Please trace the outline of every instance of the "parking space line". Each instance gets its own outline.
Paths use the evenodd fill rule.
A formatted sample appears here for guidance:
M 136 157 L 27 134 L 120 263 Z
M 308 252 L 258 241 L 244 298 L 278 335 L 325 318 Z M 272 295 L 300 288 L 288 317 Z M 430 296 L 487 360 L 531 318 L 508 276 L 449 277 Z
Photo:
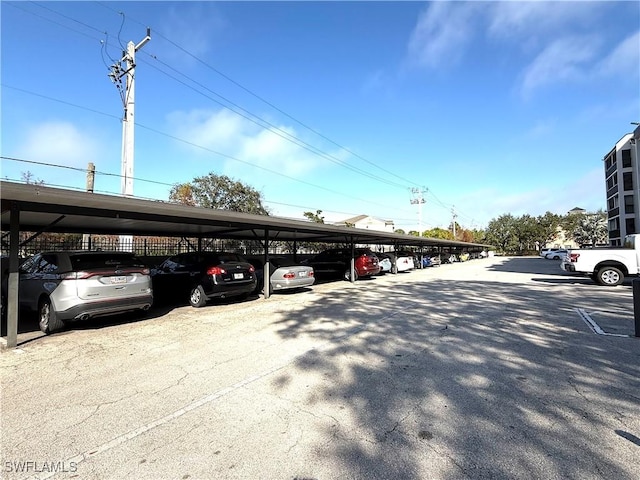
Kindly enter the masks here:
M 280 365 L 244 379 L 230 386 L 221 389 L 209 395 L 203 397 L 165 416 L 119 436 L 97 447 L 86 451 L 64 461 L 62 465 L 73 464 L 77 465 L 82 462 L 135 438 L 155 428 L 168 423 L 195 409 L 212 402 L 232 392 L 285 368 L 298 359 L 312 352 L 320 352 L 330 347 L 332 343 L 348 338 L 364 330 L 368 325 L 363 323 L 350 328 L 346 331 L 330 340 L 306 350 L 293 356 Z M 61 472 L 55 471 L 49 471 L 26 477 L 30 480 L 42 480 L 51 478 Z M 401 312 L 395 312 L 379 318 L 384 320 L 395 316 Z
M 627 338 L 631 335 L 622 334 L 608 333 L 603 330 L 590 316 L 584 309 L 576 308 L 574 309 L 583 320 L 589 327 L 593 332 L 599 335 L 619 337 L 623 337 Z

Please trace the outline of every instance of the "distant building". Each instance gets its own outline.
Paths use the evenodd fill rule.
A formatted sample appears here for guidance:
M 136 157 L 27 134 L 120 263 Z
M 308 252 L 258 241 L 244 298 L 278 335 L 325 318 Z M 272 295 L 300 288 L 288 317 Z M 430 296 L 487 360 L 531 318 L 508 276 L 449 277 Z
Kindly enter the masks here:
M 585 214 L 586 212 L 586 210 L 579 207 L 574 207 L 574 208 L 568 211 L 569 216 L 570 215 L 577 214 Z
M 340 226 L 353 226 L 360 229 L 367 229 L 379 231 L 383 231 L 393 233 L 395 229 L 393 220 L 385 220 L 365 215 L 358 215 L 360 216 L 351 217 L 339 222 L 335 222 L 334 224 Z
M 605 173 L 609 237 L 610 245 L 615 246 L 621 246 L 626 235 L 638 232 L 640 225 L 640 171 L 639 167 L 640 161 L 638 155 L 640 136 L 640 126 L 631 133 L 625 135 L 617 142 L 612 150 L 603 158 Z

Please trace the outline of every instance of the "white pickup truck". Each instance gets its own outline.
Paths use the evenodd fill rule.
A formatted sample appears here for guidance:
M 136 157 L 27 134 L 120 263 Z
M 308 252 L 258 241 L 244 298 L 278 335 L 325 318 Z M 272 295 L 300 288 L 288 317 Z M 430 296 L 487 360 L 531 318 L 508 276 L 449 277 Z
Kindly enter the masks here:
M 615 286 L 621 284 L 626 276 L 636 276 L 640 274 L 640 234 L 626 235 L 623 247 L 580 249 L 569 249 L 561 264 L 563 271 L 587 274 L 596 282 L 605 286 Z

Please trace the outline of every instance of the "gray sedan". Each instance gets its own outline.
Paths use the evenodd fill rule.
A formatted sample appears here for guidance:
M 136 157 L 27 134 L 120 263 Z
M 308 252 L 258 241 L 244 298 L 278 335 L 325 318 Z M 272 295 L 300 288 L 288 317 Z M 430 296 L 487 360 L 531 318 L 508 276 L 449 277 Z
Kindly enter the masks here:
M 315 281 L 314 270 L 312 266 L 299 264 L 288 258 L 279 256 L 269 257 L 270 269 L 270 287 L 269 294 L 278 291 L 292 289 L 298 289 L 311 286 Z M 256 289 L 256 293 L 263 290 L 263 268 L 262 263 L 258 260 L 249 260 L 255 266 L 258 279 L 258 285 Z

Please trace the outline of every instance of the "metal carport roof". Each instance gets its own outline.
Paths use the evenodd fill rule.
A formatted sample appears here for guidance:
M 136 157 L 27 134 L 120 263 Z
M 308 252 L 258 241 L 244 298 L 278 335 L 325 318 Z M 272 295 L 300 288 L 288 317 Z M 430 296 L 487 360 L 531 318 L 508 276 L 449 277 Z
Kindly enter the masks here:
M 340 243 L 351 242 L 362 244 L 386 244 L 403 246 L 485 248 L 489 245 L 470 243 L 353 228 L 278 217 L 247 214 L 230 211 L 188 206 L 160 201 L 76 191 L 37 185 L 0 181 L 1 213 L 2 232 L 8 232 L 10 227 L 11 207 L 19 211 L 19 231 L 37 232 L 41 231 L 75 233 L 163 236 L 175 236 L 248 240 L 264 239 L 284 241 Z

